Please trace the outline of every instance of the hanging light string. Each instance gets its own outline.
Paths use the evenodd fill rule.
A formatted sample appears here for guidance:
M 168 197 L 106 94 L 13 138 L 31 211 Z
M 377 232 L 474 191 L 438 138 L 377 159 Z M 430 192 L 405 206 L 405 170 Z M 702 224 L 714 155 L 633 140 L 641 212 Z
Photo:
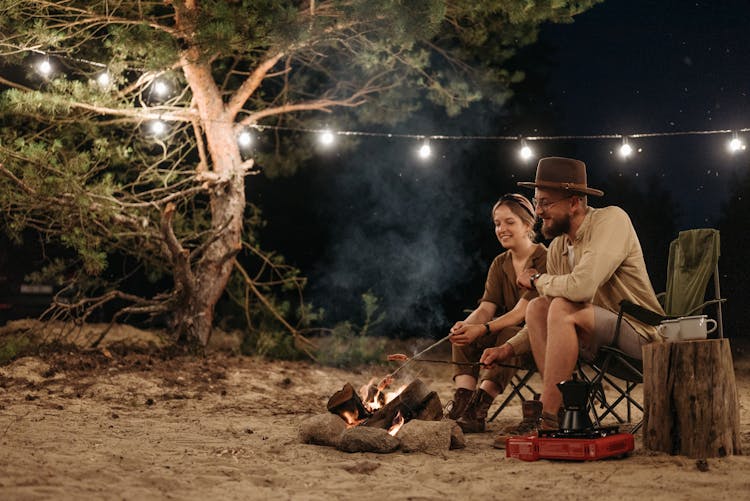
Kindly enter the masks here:
M 614 133 L 581 135 L 538 135 L 534 136 L 514 135 L 467 135 L 380 132 L 353 130 L 333 130 L 327 127 L 323 128 L 293 127 L 276 125 L 252 124 L 239 130 L 238 139 L 241 147 L 249 148 L 253 141 L 247 129 L 251 128 L 259 131 L 272 130 L 316 134 L 324 146 L 334 145 L 336 136 L 376 137 L 419 140 L 421 144 L 418 151 L 419 158 L 426 159 L 432 155 L 430 140 L 455 141 L 520 141 L 519 153 L 524 160 L 532 159 L 534 154 L 528 143 L 536 141 L 576 140 L 620 139 L 623 143 L 618 151 L 624 159 L 635 152 L 641 153 L 641 148 L 635 149 L 629 144 L 629 139 L 699 135 L 733 134 L 728 144 L 729 151 L 733 153 L 744 151 L 747 147 L 738 134 L 750 131 L 750 128 L 679 131 L 646 132 L 625 134 Z M 52 72 L 48 53 L 34 48 L 26 50 L 46 57 L 38 69 L 46 75 Z M 105 64 L 85 59 L 62 55 L 53 56 L 107 69 Z M 153 82 L 155 94 L 162 96 L 170 92 L 166 82 L 158 81 Z M 98 77 L 99 84 L 106 88 L 109 84 L 109 75 L 105 73 Z M 154 134 L 159 135 L 159 131 L 155 130 Z
M 651 132 L 624 134 L 611 133 L 607 134 L 579 135 L 556 135 L 536 136 L 514 135 L 453 135 L 437 134 L 380 132 L 349 130 L 340 130 L 334 131 L 329 128 L 317 128 L 295 127 L 255 124 L 250 127 L 262 131 L 266 129 L 317 134 L 331 133 L 344 136 L 383 137 L 388 138 L 444 140 L 478 140 L 499 141 L 503 140 L 512 141 L 524 140 L 529 141 L 564 140 L 612 139 L 633 138 L 639 138 L 698 135 L 727 134 L 749 132 L 750 128 L 683 131 L 661 132 Z

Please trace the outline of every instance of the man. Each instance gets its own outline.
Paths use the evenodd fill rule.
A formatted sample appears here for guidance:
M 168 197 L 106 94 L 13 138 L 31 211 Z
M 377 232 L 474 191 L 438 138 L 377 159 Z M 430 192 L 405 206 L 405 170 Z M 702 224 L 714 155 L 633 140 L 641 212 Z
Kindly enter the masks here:
M 550 429 L 557 428 L 562 399 L 556 383 L 571 379 L 578 358 L 593 359 L 599 348 L 613 343 L 620 300 L 627 299 L 659 313 L 663 311 L 657 300 L 648 276 L 640 244 L 629 217 L 622 209 L 613 206 L 599 209 L 588 207 L 587 196 L 602 196 L 604 192 L 587 186 L 586 165 L 579 160 L 557 157 L 542 158 L 538 164 L 535 182 L 519 182 L 519 186 L 535 189 L 535 212 L 543 220 L 542 233 L 547 238 L 553 238 L 548 250 L 547 273 L 541 274 L 530 268 L 518 277 L 519 286 L 539 291 L 540 296 L 528 303 L 525 328 L 503 345 L 485 350 L 480 361 L 487 365 L 531 350 L 543 380 L 541 402 L 527 402 L 524 406 L 524 421 L 517 427 L 506 429 L 506 435 L 527 433 L 537 426 Z M 655 328 L 631 319 L 624 319 L 616 347 L 633 357 L 641 359 L 641 345 L 659 339 Z M 504 447 L 504 438 L 503 434 L 494 442 L 496 447 Z

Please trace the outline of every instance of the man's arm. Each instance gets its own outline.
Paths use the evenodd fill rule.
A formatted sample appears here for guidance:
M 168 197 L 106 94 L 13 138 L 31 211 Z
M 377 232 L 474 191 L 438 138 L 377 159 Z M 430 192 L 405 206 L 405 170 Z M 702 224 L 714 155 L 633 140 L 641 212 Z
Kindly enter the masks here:
M 546 274 L 541 275 L 535 282 L 536 287 L 544 296 L 562 297 L 575 302 L 590 302 L 601 285 L 609 279 L 626 258 L 631 245 L 634 231 L 627 215 L 621 208 L 611 207 L 597 214 L 597 220 L 590 223 L 597 225 L 592 229 L 591 241 L 571 273 L 562 275 Z M 552 258 L 548 266 L 552 267 Z

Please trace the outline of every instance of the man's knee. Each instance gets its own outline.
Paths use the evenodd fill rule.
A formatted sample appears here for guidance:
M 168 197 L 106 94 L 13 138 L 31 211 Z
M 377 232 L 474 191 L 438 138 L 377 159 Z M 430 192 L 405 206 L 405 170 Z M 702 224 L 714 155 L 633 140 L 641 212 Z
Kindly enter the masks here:
M 548 314 L 548 310 L 550 306 L 550 302 L 549 298 L 543 297 L 538 297 L 531 300 L 527 306 L 525 318 L 527 324 L 546 320 Z
M 593 326 L 593 306 L 588 303 L 582 303 L 574 302 L 562 297 L 557 297 L 552 299 L 549 306 L 547 320 L 548 324 L 566 324 L 574 326 L 578 330 L 582 328 L 589 331 Z

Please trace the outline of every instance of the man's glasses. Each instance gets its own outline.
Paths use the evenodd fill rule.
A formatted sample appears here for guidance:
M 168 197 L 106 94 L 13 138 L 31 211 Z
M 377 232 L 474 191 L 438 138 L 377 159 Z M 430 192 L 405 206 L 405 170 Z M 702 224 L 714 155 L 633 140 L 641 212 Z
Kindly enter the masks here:
M 564 200 L 571 198 L 574 195 L 570 195 L 554 201 L 550 201 L 546 199 L 537 200 L 536 198 L 532 199 L 532 202 L 535 208 L 545 211 L 550 207 Z

